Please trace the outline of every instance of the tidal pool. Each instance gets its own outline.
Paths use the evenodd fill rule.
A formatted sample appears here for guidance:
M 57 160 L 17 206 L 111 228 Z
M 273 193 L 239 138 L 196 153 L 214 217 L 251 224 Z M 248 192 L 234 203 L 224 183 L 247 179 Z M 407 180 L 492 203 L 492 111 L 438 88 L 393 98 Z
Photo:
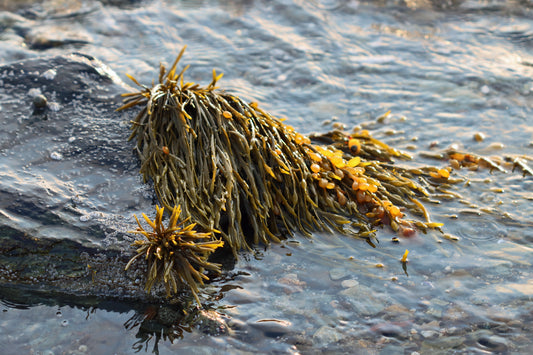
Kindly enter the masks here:
M 189 79 L 207 84 L 213 68 L 225 74 L 219 86 L 284 118 L 301 133 L 326 132 L 333 123 L 366 127 L 376 137 L 415 156 L 406 166 L 442 165 L 425 154 L 452 146 L 491 158 L 522 157 L 531 168 L 533 152 L 533 7 L 530 1 L 354 1 L 111 1 L 49 1 L 0 1 L 0 61 L 2 65 L 26 59 L 81 53 L 96 57 L 125 81 L 127 72 L 148 85 L 156 76 L 160 60 L 170 64 L 183 45 L 189 45 L 182 62 L 190 65 Z M 164 323 L 174 310 L 170 306 L 87 296 L 78 298 L 48 291 L 40 293 L 0 283 L 2 354 L 183 353 L 353 353 L 357 354 L 492 353 L 528 353 L 533 346 L 533 177 L 504 164 L 508 172 L 457 170 L 454 175 L 465 180 L 450 190 L 456 197 L 442 196 L 439 203 L 429 205 L 432 220 L 445 223 L 444 234 L 433 232 L 391 242 L 396 235 L 387 228 L 379 230 L 377 247 L 345 236 L 316 233 L 311 239 L 301 236 L 241 255 L 239 260 L 206 286 L 203 298 L 211 317 L 219 317 L 229 329 L 213 329 L 185 323 Z M 110 126 L 89 107 L 82 110 L 91 119 L 73 125 L 76 135 L 39 134 L 29 129 L 22 136 L 16 125 L 28 122 L 23 112 L 14 120 L 10 108 L 13 104 L 0 83 L 0 152 L 2 201 L 0 212 L 1 234 L 13 229 L 27 231 L 30 237 L 55 237 L 118 250 L 127 248 L 128 242 L 121 234 L 134 228 L 133 214 L 152 209 L 151 189 L 136 176 L 137 161 L 126 141 L 129 131 L 122 115 Z M 46 148 L 49 158 L 45 170 L 37 156 Z M 95 174 L 96 166 L 106 166 L 107 175 Z M 410 251 L 407 265 L 399 261 L 406 249 Z M 390 110 L 392 114 L 382 123 L 375 119 Z M 95 228 L 95 223 L 110 226 L 110 230 Z M 32 216 L 29 206 L 40 207 Z M 43 217 L 47 205 L 52 213 Z M 17 150 L 8 149 L 18 140 Z

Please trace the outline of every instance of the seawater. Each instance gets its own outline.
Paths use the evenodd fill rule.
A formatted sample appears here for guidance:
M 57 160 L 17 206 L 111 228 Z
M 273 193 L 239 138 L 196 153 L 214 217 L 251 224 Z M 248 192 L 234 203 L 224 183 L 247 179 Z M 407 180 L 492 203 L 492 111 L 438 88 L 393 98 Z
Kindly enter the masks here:
M 184 45 L 188 45 L 182 64 L 192 64 L 187 73 L 190 81 L 208 83 L 213 68 L 225 74 L 219 86 L 260 105 L 304 133 L 329 131 L 331 122 L 368 128 L 377 137 L 416 156 L 407 166 L 441 163 L 421 156 L 422 152 L 454 146 L 485 156 L 533 156 L 533 7 L 531 1 L 316 1 L 50 1 L 33 2 L 3 1 L 0 5 L 0 64 L 33 57 L 83 52 L 99 58 L 126 81 L 125 72 L 148 84 L 156 78 L 160 60 L 169 64 Z M 174 328 L 175 341 L 133 320 L 137 313 L 124 304 L 71 307 L 68 302 L 51 305 L 45 296 L 20 305 L 3 301 L 0 322 L 2 348 L 9 353 L 130 353 L 141 352 L 178 353 L 313 353 L 317 352 L 382 353 L 527 353 L 533 346 L 533 309 L 532 246 L 533 238 L 532 177 L 513 173 L 458 171 L 470 184 L 453 188 L 462 198 L 429 206 L 433 221 L 445 223 L 445 232 L 460 238 L 453 242 L 434 232 L 393 243 L 393 233 L 386 228 L 378 231 L 379 244 L 374 248 L 363 241 L 340 236 L 316 233 L 311 239 L 300 236 L 241 257 L 234 268 L 208 286 L 212 301 L 234 330 L 227 336 L 208 336 L 197 329 Z M 407 248 L 410 252 L 406 268 L 398 261 Z M 374 119 L 390 110 L 392 114 L 381 124 Z M 473 137 L 480 132 L 486 137 L 479 143 Z M 133 219 L 116 210 L 117 217 Z

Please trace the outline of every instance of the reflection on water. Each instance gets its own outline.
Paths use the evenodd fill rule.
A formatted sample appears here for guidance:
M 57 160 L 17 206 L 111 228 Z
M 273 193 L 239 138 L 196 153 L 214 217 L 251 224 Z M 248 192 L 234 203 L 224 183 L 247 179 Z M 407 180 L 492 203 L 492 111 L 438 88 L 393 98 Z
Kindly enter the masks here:
M 212 68 L 225 74 L 220 86 L 246 99 L 255 100 L 302 132 L 327 131 L 324 120 L 368 127 L 377 137 L 418 157 L 411 164 L 439 164 L 418 154 L 453 146 L 487 156 L 524 156 L 530 166 L 533 146 L 532 110 L 533 106 L 533 27 L 531 1 L 357 1 L 353 0 L 273 1 L 64 1 L 18 2 L 0 1 L 0 63 L 34 57 L 80 52 L 98 57 L 120 75 L 133 74 L 142 82 L 151 83 L 160 60 L 170 62 L 185 43 L 189 46 L 183 62 L 191 64 L 191 80 L 207 83 Z M 213 308 L 209 316 L 215 328 L 226 322 L 228 332 L 199 327 L 194 310 L 184 313 L 170 305 L 130 305 L 122 301 L 80 300 L 77 306 L 50 295 L 3 297 L 0 330 L 12 353 L 44 352 L 69 353 L 199 352 L 208 354 L 222 352 L 310 353 L 316 351 L 362 353 L 450 353 L 527 353 L 533 328 L 532 244 L 533 240 L 532 177 L 513 173 L 461 170 L 455 172 L 466 181 L 448 189 L 460 197 L 428 205 L 433 221 L 446 223 L 443 231 L 458 242 L 436 232 L 394 242 L 391 230 L 379 230 L 377 247 L 344 236 L 316 234 L 311 240 L 301 236 L 243 257 L 220 278 L 207 285 L 204 298 Z M 16 167 L 25 165 L 8 154 L 31 154 L 0 150 L 10 174 L 1 184 L 12 188 L 28 177 Z M 58 178 L 57 171 L 42 171 L 37 178 L 62 200 L 68 199 L 61 187 L 69 178 Z M 115 195 L 107 201 L 87 200 L 85 205 L 108 209 L 105 215 L 126 225 L 132 216 L 126 211 L 113 211 Z M 37 220 L 29 216 L 10 218 L 12 224 L 32 224 Z M 66 233 L 72 224 L 67 222 L 59 229 L 51 228 L 41 233 Z M 390 109 L 392 114 L 383 125 L 374 119 Z M 407 248 L 408 263 L 399 261 Z M 3 140 L 12 127 L 6 124 Z

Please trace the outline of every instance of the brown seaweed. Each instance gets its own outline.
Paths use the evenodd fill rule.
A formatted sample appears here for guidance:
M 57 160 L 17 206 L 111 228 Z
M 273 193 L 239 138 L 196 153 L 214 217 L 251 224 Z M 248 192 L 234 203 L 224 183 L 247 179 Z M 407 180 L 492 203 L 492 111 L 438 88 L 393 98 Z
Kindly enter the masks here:
M 365 130 L 350 133 L 336 131 L 321 135 L 306 136 L 260 108 L 256 102 L 246 103 L 238 97 L 217 89 L 217 82 L 222 76 L 213 71 L 211 83 L 205 87 L 183 80 L 187 66 L 178 72 L 177 66 L 184 52 L 184 48 L 168 71 L 162 64 L 159 73 L 159 82 L 152 87 L 144 86 L 129 76 L 142 89 L 138 92 L 123 94 L 126 98 L 120 110 L 140 106 L 140 111 L 133 121 L 131 139 L 136 139 L 136 149 L 141 161 L 141 173 L 146 181 L 152 181 L 159 201 L 170 211 L 176 206 L 182 206 L 184 214 L 198 225 L 199 230 L 219 236 L 235 255 L 242 249 L 250 249 L 251 245 L 279 240 L 296 232 L 309 236 L 316 231 L 336 231 L 343 234 L 365 238 L 371 243 L 378 225 L 390 225 L 393 230 L 411 231 L 415 229 L 439 228 L 442 224 L 430 222 L 428 214 L 419 199 L 429 197 L 434 185 L 449 179 L 449 169 L 405 169 L 394 164 L 394 159 L 409 159 L 408 155 L 374 138 Z M 404 218 L 407 211 L 423 216 L 426 221 L 410 221 Z M 150 273 L 148 290 L 166 268 Z M 162 210 L 158 209 L 157 219 L 161 224 Z M 147 253 L 157 252 L 142 245 Z
M 220 265 L 211 263 L 207 261 L 208 256 L 216 249 L 223 246 L 223 241 L 213 239 L 211 233 L 203 233 L 195 231 L 195 223 L 185 225 L 190 218 L 177 222 L 181 212 L 180 206 L 173 208 L 167 227 L 163 226 L 163 216 L 164 208 L 156 207 L 156 217 L 152 222 L 146 215 L 142 214 L 145 220 L 153 231 L 146 231 L 135 216 L 139 228 L 131 233 L 144 235 L 144 239 L 136 240 L 133 245 L 137 247 L 136 254 L 125 267 L 126 271 L 138 257 L 145 256 L 148 266 L 148 274 L 145 288 L 149 293 L 155 283 L 162 280 L 165 286 L 168 297 L 177 292 L 179 284 L 187 285 L 191 290 L 196 300 L 200 304 L 198 296 L 198 284 L 203 284 L 203 280 L 209 279 L 202 271 L 207 270 L 220 272 Z

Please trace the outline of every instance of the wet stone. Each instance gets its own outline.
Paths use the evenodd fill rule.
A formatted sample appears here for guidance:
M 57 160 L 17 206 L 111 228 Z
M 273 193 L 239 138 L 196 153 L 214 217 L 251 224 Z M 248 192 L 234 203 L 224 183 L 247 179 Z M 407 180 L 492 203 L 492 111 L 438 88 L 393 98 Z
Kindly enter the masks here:
M 180 319 L 182 318 L 182 313 L 177 309 L 175 309 L 171 307 L 167 307 L 163 306 L 158 310 L 157 317 L 158 321 L 162 324 L 167 325 L 171 325 L 175 323 Z
M 342 287 L 347 288 L 354 287 L 358 285 L 360 283 L 356 280 L 352 279 L 348 279 L 341 282 Z
M 364 315 L 375 315 L 380 312 L 384 310 L 386 306 L 385 302 L 381 298 L 376 295 L 376 292 L 372 291 L 369 287 L 362 285 L 351 287 L 340 292 L 340 295 L 345 296 L 347 300 L 352 306 L 355 312 Z
M 430 307 L 426 312 L 426 314 L 430 315 L 434 317 L 439 318 L 442 316 L 442 310 L 436 308 Z
M 38 110 L 42 110 L 46 108 L 47 104 L 47 100 L 45 96 L 43 95 L 38 95 L 33 98 L 33 104 L 35 109 Z
M 292 332 L 291 326 L 292 324 L 290 322 L 281 320 L 260 320 L 250 324 L 251 327 L 259 330 L 263 332 L 265 336 L 273 338 L 277 338 L 278 337 L 283 336 Z
M 386 345 L 379 353 L 380 355 L 397 354 L 403 354 L 404 352 L 404 347 L 396 345 Z
M 313 338 L 315 346 L 323 346 L 334 343 L 338 341 L 342 338 L 341 334 L 334 328 L 329 326 L 322 326 L 314 333 Z
M 447 337 L 443 337 L 431 339 L 426 339 L 422 344 L 422 349 L 426 348 L 427 350 L 432 349 L 443 349 L 447 350 L 462 347 L 460 346 L 464 344 L 465 340 L 463 337 L 457 336 L 451 336 Z
M 202 332 L 209 335 L 222 335 L 230 333 L 230 330 L 227 325 L 225 321 L 219 313 L 215 311 L 211 310 L 201 310 L 198 314 L 197 318 L 195 321 L 197 328 Z
M 345 268 L 332 268 L 329 273 L 331 280 L 335 281 L 340 280 L 346 277 L 350 274 L 349 270 Z
M 424 330 L 420 332 L 421 336 L 425 338 L 434 338 L 438 337 L 439 333 L 437 331 L 431 330 Z
M 385 337 L 396 338 L 401 339 L 406 338 L 406 329 L 403 328 L 399 325 L 387 322 L 388 323 L 384 323 L 378 324 L 372 327 L 372 331 L 376 333 L 380 334 Z
M 494 351 L 499 353 L 503 353 L 508 351 L 508 343 L 507 339 L 504 338 L 499 336 L 493 335 L 483 335 L 478 339 L 478 343 L 482 346 L 492 351 Z

